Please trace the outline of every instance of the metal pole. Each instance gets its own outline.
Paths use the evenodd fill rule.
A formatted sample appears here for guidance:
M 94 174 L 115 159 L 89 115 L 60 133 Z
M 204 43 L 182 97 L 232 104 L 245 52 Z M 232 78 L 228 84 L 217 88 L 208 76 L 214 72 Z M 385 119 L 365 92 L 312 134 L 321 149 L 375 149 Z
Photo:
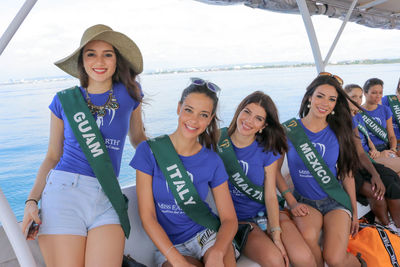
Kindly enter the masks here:
M 0 39 L 0 55 L 1 55 L 8 44 L 26 17 L 37 1 L 38 0 L 26 0 L 24 4 L 21 8 Z
M 296 0 L 298 6 L 303 19 L 308 36 L 309 41 L 313 52 L 314 59 L 316 66 L 318 74 L 319 73 L 324 71 L 324 67 L 318 42 L 313 25 L 309 11 L 305 0 Z
M 19 263 L 21 267 L 35 267 L 37 266 L 34 259 L 32 254 L 29 248 L 26 240 L 22 233 L 21 227 L 20 227 L 14 214 L 10 207 L 6 198 L 3 192 L 0 187 L 0 221 L 11 244 L 13 248 Z
M 338 42 L 343 31 L 351 15 L 358 0 L 353 0 L 353 1 L 350 7 L 342 24 L 341 27 L 338 32 L 334 41 L 331 46 L 329 51 L 328 52 L 324 61 L 324 68 L 327 65 L 335 47 L 336 47 L 337 43 Z

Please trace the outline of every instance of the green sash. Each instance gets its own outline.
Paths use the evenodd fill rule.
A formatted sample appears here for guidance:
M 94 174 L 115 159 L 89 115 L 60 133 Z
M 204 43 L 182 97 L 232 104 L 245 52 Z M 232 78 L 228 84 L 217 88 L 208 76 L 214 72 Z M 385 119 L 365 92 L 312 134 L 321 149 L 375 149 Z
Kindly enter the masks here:
M 205 227 L 217 232 L 220 226 L 220 222 L 218 218 L 212 214 L 210 210 L 200 197 L 196 189 L 173 146 L 173 145 L 168 135 L 164 135 L 146 141 L 148 143 L 162 172 L 175 199 L 179 207 L 184 211 L 187 216 L 195 222 Z
M 358 123 L 358 129 L 360 133 L 364 135 L 367 141 L 368 144 L 369 137 L 370 139 L 368 132 L 368 131 L 362 124 Z M 373 160 L 375 159 L 372 159 L 367 151 L 365 151 L 366 155 L 367 155 L 371 162 L 375 163 L 377 162 Z
M 297 121 L 295 118 L 293 118 L 283 123 L 288 137 L 293 144 L 298 154 L 314 178 L 325 192 L 334 199 L 352 212 L 352 208 L 350 198 L 331 171 L 321 156 L 312 144 L 301 125 Z
M 384 128 L 373 118 L 365 112 L 364 111 L 360 111 L 360 113 L 362 116 L 362 118 L 367 128 L 376 136 L 382 140 L 386 143 L 388 143 L 388 134 L 385 128 Z
M 104 192 L 107 196 L 118 215 L 125 235 L 128 239 L 130 231 L 130 224 L 127 211 L 127 199 L 122 193 L 121 189 L 114 171 L 113 166 L 102 136 L 92 114 L 89 110 L 78 86 L 58 92 L 57 94 L 61 103 L 69 123 L 78 142 L 88 161 Z
M 392 110 L 393 116 L 394 116 L 395 120 L 400 127 L 400 103 L 396 95 L 388 95 L 387 98 L 390 106 Z
M 240 191 L 252 200 L 265 205 L 264 192 L 264 187 L 255 184 L 247 177 L 239 163 L 235 153 L 233 149 L 231 141 L 228 135 L 227 127 L 221 129 L 221 134 L 218 145 L 218 153 L 221 158 L 224 162 L 225 168 L 229 176 L 229 181 Z M 284 204 L 284 199 L 279 196 L 277 196 L 280 205 Z

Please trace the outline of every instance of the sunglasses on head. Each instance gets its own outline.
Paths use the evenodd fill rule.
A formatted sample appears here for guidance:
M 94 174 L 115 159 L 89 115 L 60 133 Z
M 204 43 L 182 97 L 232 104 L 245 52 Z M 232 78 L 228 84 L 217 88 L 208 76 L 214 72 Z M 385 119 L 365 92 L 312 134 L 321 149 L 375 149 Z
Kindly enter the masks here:
M 321 72 L 320 71 L 319 76 L 328 76 L 333 78 L 337 80 L 341 86 L 343 85 L 343 81 L 342 78 L 339 77 L 339 76 L 331 74 L 332 73 L 326 72 Z
M 207 88 L 213 92 L 217 94 L 221 91 L 220 87 L 219 87 L 215 84 L 211 82 L 204 80 L 200 78 L 199 78 L 194 77 L 190 78 L 192 84 L 199 86 L 207 85 L 206 86 Z

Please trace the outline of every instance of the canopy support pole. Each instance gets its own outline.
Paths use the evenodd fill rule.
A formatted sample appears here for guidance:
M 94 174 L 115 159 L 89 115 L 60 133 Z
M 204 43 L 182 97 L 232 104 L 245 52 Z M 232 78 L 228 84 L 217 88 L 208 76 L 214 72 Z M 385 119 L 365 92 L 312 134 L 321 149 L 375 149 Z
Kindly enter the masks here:
M 311 18 L 307 5 L 305 0 L 296 0 L 298 6 L 304 22 L 308 37 L 312 49 L 314 60 L 317 70 L 318 73 L 322 72 L 326 69 L 325 68 L 322 58 L 319 45 Z
M 1 55 L 11 39 L 22 23 L 33 7 L 37 1 L 38 0 L 26 0 L 24 4 L 21 8 L 0 39 L 0 55 Z
M 333 52 L 338 42 L 345 27 L 354 9 L 356 4 L 357 4 L 358 0 L 353 0 L 353 1 L 350 7 L 342 24 L 341 27 L 338 32 L 333 43 L 332 44 L 328 53 L 324 61 L 324 66 L 326 67 Z

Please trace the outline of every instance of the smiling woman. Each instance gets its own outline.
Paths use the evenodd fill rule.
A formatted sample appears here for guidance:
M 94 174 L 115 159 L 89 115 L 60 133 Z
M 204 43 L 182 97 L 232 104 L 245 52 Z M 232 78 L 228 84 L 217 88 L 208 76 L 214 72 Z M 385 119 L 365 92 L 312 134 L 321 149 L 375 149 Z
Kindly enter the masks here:
M 87 29 L 83 34 L 80 45 L 71 55 L 57 62 L 56 65 L 66 72 L 81 80 L 81 85 L 58 92 L 49 107 L 51 111 L 51 125 L 48 152 L 40 168 L 33 188 L 26 203 L 22 226 L 24 230 L 31 221 L 41 224 L 38 240 L 46 265 L 53 266 L 121 266 L 125 237 L 129 237 L 130 227 L 125 200 L 121 192 L 117 179 L 119 173 L 123 147 L 128 133 L 133 147 L 145 138 L 141 115 L 141 106 L 142 96 L 139 84 L 135 81 L 136 77 L 142 70 L 143 63 L 140 51 L 130 38 L 104 25 L 96 25 Z M 39 218 L 38 202 L 41 198 L 41 214 Z M 27 237 L 32 240 L 37 232 Z M 101 242 L 104 238 L 109 242 Z
M 202 262 L 207 266 L 236 266 L 235 253 L 232 242 L 237 229 L 237 221 L 235 211 L 229 193 L 226 174 L 223 163 L 215 152 L 218 135 L 217 119 L 216 112 L 218 101 L 215 84 L 196 78 L 191 80 L 192 84 L 183 91 L 177 110 L 178 116 L 178 125 L 176 130 L 171 134 L 148 140 L 139 145 L 130 164 L 136 171 L 136 181 L 139 212 L 143 227 L 158 249 L 155 254 L 155 259 L 157 266 L 203 266 Z M 213 213 L 205 201 L 210 188 L 215 200 L 219 218 Z

